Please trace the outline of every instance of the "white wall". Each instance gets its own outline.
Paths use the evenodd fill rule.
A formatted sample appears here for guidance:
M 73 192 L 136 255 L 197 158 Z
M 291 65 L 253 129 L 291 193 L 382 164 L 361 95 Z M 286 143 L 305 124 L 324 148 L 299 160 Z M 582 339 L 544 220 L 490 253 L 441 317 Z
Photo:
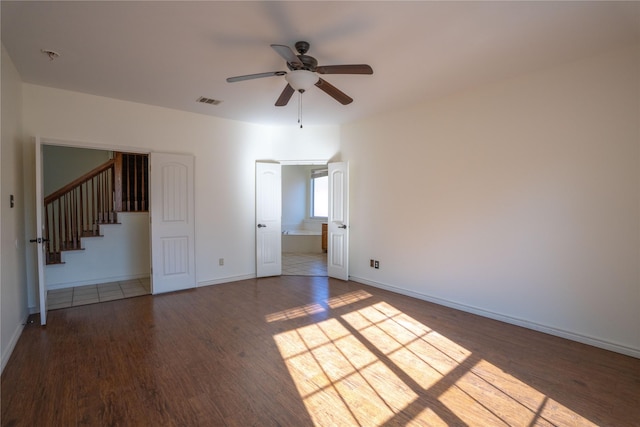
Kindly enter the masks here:
M 350 264 L 352 279 L 377 285 L 640 357 L 640 48 L 636 46 L 540 72 L 409 109 L 364 120 L 342 128 L 342 154 L 350 161 L 351 227 Z M 381 260 L 379 271 L 368 267 L 370 258 Z
M 282 225 L 283 229 L 303 229 L 305 219 L 308 219 L 308 206 L 309 202 L 308 195 L 309 188 L 310 170 L 320 166 L 302 165 L 284 165 L 282 168 Z
M 75 141 L 89 147 L 149 152 L 189 153 L 195 156 L 196 249 L 196 277 L 199 285 L 213 284 L 255 276 L 255 161 L 259 159 L 301 160 L 328 159 L 335 155 L 339 148 L 339 130 L 337 126 L 299 128 L 295 126 L 279 128 L 249 124 L 207 116 L 28 84 L 23 84 L 23 117 L 25 136 L 25 186 L 30 192 L 33 187 L 33 168 L 34 144 L 31 138 L 37 135 L 71 142 Z M 30 307 L 36 304 L 33 253 L 29 251 L 27 269 L 30 288 Z M 35 228 L 33 194 L 26 194 L 31 203 L 27 207 L 27 234 Z M 224 266 L 218 266 L 217 258 L 225 258 Z
M 24 200 L 22 174 L 21 113 L 21 79 L 11 59 L 2 45 L 1 52 L 1 83 L 0 87 L 1 101 L 1 126 L 0 164 L 1 173 L 0 196 L 0 241 L 0 302 L 1 306 L 0 331 L 1 370 L 3 370 L 22 330 L 28 314 L 27 305 L 24 228 Z M 11 209 L 9 202 L 10 195 L 14 195 L 16 205 Z
M 272 159 L 284 161 L 307 161 L 311 160 L 323 163 L 340 157 L 340 126 L 305 126 L 302 130 L 294 124 L 290 126 L 273 127 L 268 129 L 272 141 L 271 154 Z
M 86 149 L 74 147 L 70 147 L 51 145 L 43 145 L 42 149 L 43 153 L 43 194 L 47 196 L 72 181 L 106 162 L 110 159 L 110 152 L 105 150 Z
M 306 166 L 290 165 L 282 167 L 282 224 L 283 230 L 290 229 L 301 229 L 303 221 L 306 217 L 307 183 L 305 178 L 308 174 Z

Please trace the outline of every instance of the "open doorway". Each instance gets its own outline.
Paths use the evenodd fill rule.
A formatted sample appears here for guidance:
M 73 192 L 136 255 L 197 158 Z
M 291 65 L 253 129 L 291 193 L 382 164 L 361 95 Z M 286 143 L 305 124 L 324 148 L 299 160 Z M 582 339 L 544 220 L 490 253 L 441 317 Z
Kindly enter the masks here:
M 42 169 L 43 179 L 45 260 L 44 279 L 47 292 L 47 306 L 50 310 L 126 298 L 150 293 L 149 237 L 148 174 L 148 155 L 123 153 L 106 150 L 51 144 L 42 144 Z
M 328 209 L 328 177 L 326 164 L 300 165 L 282 165 L 282 275 L 327 276 L 327 248 L 326 233 Z
M 282 275 L 282 237 L 291 233 L 292 230 L 282 229 L 282 167 L 288 165 L 301 163 L 289 163 L 284 165 L 280 162 L 268 161 L 256 161 L 256 277 L 264 277 Z M 347 162 L 310 162 L 306 164 L 327 164 L 327 178 L 328 197 L 326 222 L 319 218 L 308 218 L 315 221 L 315 227 L 320 227 L 320 239 L 322 246 L 323 236 L 323 230 L 326 226 L 327 276 L 346 281 L 349 277 L 349 175 Z
M 194 156 L 187 154 L 152 153 L 133 149 L 127 151 L 134 156 L 145 156 L 149 162 L 143 168 L 148 186 L 145 190 L 149 201 L 143 228 L 147 233 L 147 238 L 133 240 L 141 245 L 139 249 L 147 261 L 140 277 L 150 277 L 148 288 L 151 294 L 155 294 L 192 288 L 196 286 L 195 268 L 194 167 Z M 40 322 L 43 326 L 47 324 L 48 294 L 54 287 L 44 279 L 50 279 L 49 274 L 45 274 L 45 262 L 52 240 L 48 232 L 53 229 L 47 223 L 47 216 L 43 186 L 43 146 L 49 145 L 95 149 L 95 147 L 35 137 L 35 193 L 37 202 L 35 207 L 36 237 L 30 241 L 37 244 L 36 263 L 40 316 Z M 89 199 L 100 214 L 99 222 L 112 224 L 118 210 L 115 206 L 119 201 L 125 206 L 125 194 L 121 198 L 115 195 L 116 190 L 110 190 L 108 183 L 115 181 L 120 174 L 116 171 L 117 165 L 112 165 L 111 178 L 106 178 L 94 187 L 108 189 L 103 194 L 113 193 L 113 197 L 99 198 L 100 203 L 87 195 L 93 192 L 85 188 L 83 193 L 70 197 L 70 204 L 76 206 L 86 204 Z M 83 263 L 84 270 L 94 273 L 97 265 L 104 268 L 104 261 L 125 257 L 124 265 L 129 265 L 132 245 L 124 245 L 101 257 L 95 257 L 99 264 Z M 65 230 L 60 236 L 67 236 L 69 229 L 77 244 L 78 239 L 82 242 L 78 227 L 58 225 L 53 228 Z M 99 279 L 109 278 L 126 279 L 114 275 L 113 269 L 107 269 L 107 275 Z M 101 173 L 104 169 L 111 169 L 111 165 L 103 165 L 90 173 Z M 158 220 L 151 222 L 150 212 L 158 213 Z M 66 249 L 68 241 L 60 237 L 60 241 Z M 71 287 L 76 284 L 65 282 L 63 287 Z M 114 163 L 118 162 L 118 155 L 116 151 Z M 121 191 L 125 191 L 125 185 L 120 185 Z M 74 279 L 80 278 L 74 274 Z

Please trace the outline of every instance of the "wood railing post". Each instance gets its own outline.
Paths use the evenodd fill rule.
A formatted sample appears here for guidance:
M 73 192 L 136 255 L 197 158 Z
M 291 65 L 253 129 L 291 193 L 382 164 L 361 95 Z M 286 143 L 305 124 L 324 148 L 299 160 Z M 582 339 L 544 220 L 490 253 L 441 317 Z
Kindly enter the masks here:
M 114 158 L 113 180 L 114 186 L 114 212 L 122 212 L 122 184 L 123 186 L 122 177 L 122 153 L 116 151 Z
M 134 164 L 134 170 L 133 174 L 134 178 L 134 211 L 138 211 L 139 207 L 138 196 L 138 179 L 139 173 L 138 162 L 139 156 L 135 155 L 133 156 Z
M 149 157 L 145 156 L 141 158 L 141 165 L 142 163 L 141 172 L 141 210 L 146 211 L 148 210 L 148 206 L 147 199 L 148 195 L 145 191 L 147 185 L 147 181 L 145 178 L 145 174 L 148 170 L 148 164 L 147 159 Z

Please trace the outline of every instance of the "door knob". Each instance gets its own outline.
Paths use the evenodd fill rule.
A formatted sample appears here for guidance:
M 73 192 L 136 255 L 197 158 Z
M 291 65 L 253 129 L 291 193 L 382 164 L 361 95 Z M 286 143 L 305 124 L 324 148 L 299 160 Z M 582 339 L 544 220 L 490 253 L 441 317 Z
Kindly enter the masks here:
M 258 224 L 257 227 L 259 228 L 263 228 L 268 227 L 264 224 Z
M 347 226 L 343 224 L 343 225 L 338 226 L 338 228 L 342 229 L 346 229 L 347 227 Z

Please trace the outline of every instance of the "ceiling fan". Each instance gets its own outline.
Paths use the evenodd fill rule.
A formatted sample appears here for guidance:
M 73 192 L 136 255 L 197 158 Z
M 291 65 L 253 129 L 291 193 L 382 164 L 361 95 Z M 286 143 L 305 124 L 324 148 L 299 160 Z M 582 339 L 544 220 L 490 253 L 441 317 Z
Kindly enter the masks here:
M 290 47 L 285 45 L 271 44 L 272 48 L 285 60 L 289 71 L 276 71 L 232 77 L 226 79 L 229 83 L 272 76 L 284 76 L 287 84 L 274 106 L 286 106 L 295 91 L 302 93 L 309 89 L 314 85 L 332 97 L 341 104 L 346 105 L 354 101 L 353 99 L 317 75 L 320 74 L 373 74 L 373 70 L 369 65 L 363 64 L 318 66 L 317 60 L 306 54 L 310 45 L 307 41 L 299 41 L 294 44 L 298 54 L 293 51 Z

